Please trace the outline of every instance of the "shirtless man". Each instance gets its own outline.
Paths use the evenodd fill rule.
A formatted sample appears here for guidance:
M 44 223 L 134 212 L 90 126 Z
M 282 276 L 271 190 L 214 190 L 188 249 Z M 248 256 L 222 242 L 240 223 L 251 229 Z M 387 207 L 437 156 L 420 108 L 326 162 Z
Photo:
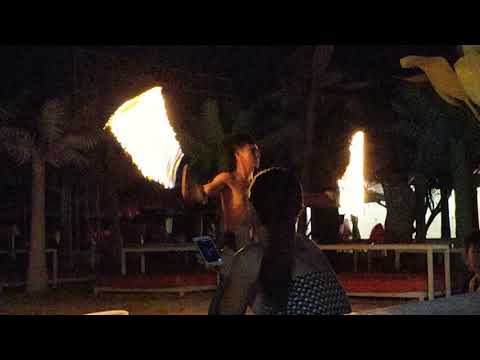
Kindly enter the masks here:
M 200 203 L 205 204 L 210 197 L 219 197 L 221 202 L 223 222 L 222 220 L 222 238 L 217 240 L 220 248 L 227 247 L 234 251 L 238 250 L 245 245 L 246 239 L 235 237 L 235 233 L 244 225 L 248 224 L 248 189 L 253 179 L 254 171 L 259 168 L 260 158 L 260 152 L 258 147 L 250 136 L 242 134 L 232 136 L 226 144 L 227 151 L 235 162 L 235 167 L 232 171 L 219 173 L 212 181 L 204 185 L 197 184 L 190 182 L 189 170 L 189 166 L 185 165 L 183 169 L 182 184 L 182 196 L 187 203 Z
M 222 251 L 224 265 L 218 269 L 220 277 L 219 285 L 209 307 L 209 315 L 218 313 L 219 302 L 222 296 L 230 271 L 235 252 L 250 243 L 250 216 L 249 211 L 248 192 L 255 170 L 259 168 L 260 158 L 260 150 L 249 135 L 240 134 L 231 137 L 226 143 L 226 149 L 235 165 L 233 171 L 219 173 L 212 181 L 204 185 L 196 184 L 190 181 L 188 164 L 184 166 L 182 177 L 182 196 L 187 203 L 206 203 L 209 197 L 219 197 L 221 202 L 223 220 L 221 226 L 223 226 L 220 237 L 217 241 L 217 245 Z

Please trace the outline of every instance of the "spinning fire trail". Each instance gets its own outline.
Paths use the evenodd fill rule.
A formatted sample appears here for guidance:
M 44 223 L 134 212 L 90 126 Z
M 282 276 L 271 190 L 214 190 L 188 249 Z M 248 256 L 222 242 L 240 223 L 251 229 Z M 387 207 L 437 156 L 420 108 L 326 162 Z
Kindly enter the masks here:
M 184 155 L 176 138 L 176 134 L 170 124 L 167 115 L 161 87 L 155 87 L 124 103 L 111 117 L 105 126 L 110 129 L 125 151 L 129 154 L 144 176 L 161 184 L 166 188 L 173 188 L 175 184 L 175 178 L 177 170 Z

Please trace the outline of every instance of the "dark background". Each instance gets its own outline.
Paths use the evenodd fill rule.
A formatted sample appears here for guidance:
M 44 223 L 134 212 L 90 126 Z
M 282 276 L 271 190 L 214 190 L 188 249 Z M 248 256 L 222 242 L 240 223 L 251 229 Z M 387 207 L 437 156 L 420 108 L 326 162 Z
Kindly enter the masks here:
M 202 45 L 121 46 L 88 46 L 76 47 L 95 51 L 100 54 L 129 56 L 159 62 L 196 73 L 204 73 L 228 77 L 233 80 L 235 90 L 239 95 L 253 98 L 275 86 L 279 70 L 284 64 L 286 60 L 299 46 L 292 44 L 283 45 L 259 45 L 255 46 L 235 45 L 230 46 Z M 2 82 L 0 89 L 0 96 L 3 100 L 26 88 L 39 89 L 43 92 L 57 93 L 71 89 L 72 59 L 72 46 L 28 46 L 18 45 L 0 46 L 0 75 Z M 340 68 L 350 74 L 353 80 L 363 80 L 374 77 L 381 77 L 408 72 L 399 67 L 399 58 L 408 55 L 443 56 L 452 62 L 456 56 L 456 45 L 342 44 L 336 46 L 330 65 Z

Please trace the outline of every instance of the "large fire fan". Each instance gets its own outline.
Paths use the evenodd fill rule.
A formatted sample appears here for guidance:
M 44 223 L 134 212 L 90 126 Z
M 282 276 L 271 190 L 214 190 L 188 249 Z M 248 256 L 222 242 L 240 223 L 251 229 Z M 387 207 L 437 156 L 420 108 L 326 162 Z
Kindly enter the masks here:
M 111 117 L 105 126 L 109 128 L 127 153 L 131 156 L 133 161 L 145 177 L 158 182 L 167 188 L 174 188 L 176 173 L 182 159 L 183 153 L 177 140 L 176 135 L 168 119 L 161 87 L 155 87 L 124 103 Z

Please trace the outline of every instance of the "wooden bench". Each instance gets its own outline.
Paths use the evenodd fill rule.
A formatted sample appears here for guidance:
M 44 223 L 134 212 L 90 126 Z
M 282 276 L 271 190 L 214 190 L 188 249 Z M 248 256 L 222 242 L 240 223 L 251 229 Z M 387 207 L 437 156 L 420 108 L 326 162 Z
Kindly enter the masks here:
M 451 293 L 450 264 L 450 246 L 447 244 L 430 243 L 426 244 L 379 244 L 357 243 L 342 243 L 340 244 L 332 244 L 322 245 L 316 244 L 317 247 L 323 251 L 351 252 L 355 255 L 356 252 L 389 251 L 395 251 L 426 254 L 427 258 L 427 291 L 429 300 L 433 300 L 436 294 L 440 294 L 441 292 L 435 292 L 434 279 L 433 257 L 434 253 L 439 253 L 444 255 L 444 272 L 445 296 L 449 297 Z M 366 296 L 370 297 L 379 296 L 384 297 L 388 295 L 388 297 L 414 297 L 421 298 L 422 294 L 415 292 L 412 294 L 407 290 L 389 293 L 379 292 L 358 292 L 354 291 L 346 294 L 350 296 Z
M 135 253 L 140 254 L 141 273 L 145 275 L 145 254 L 150 253 L 157 253 L 180 252 L 197 252 L 198 250 L 195 244 L 191 243 L 175 244 L 163 243 L 159 244 L 130 245 L 127 247 L 122 248 L 121 257 L 121 272 L 123 276 L 127 274 L 126 262 L 126 258 L 127 254 L 131 253 Z

